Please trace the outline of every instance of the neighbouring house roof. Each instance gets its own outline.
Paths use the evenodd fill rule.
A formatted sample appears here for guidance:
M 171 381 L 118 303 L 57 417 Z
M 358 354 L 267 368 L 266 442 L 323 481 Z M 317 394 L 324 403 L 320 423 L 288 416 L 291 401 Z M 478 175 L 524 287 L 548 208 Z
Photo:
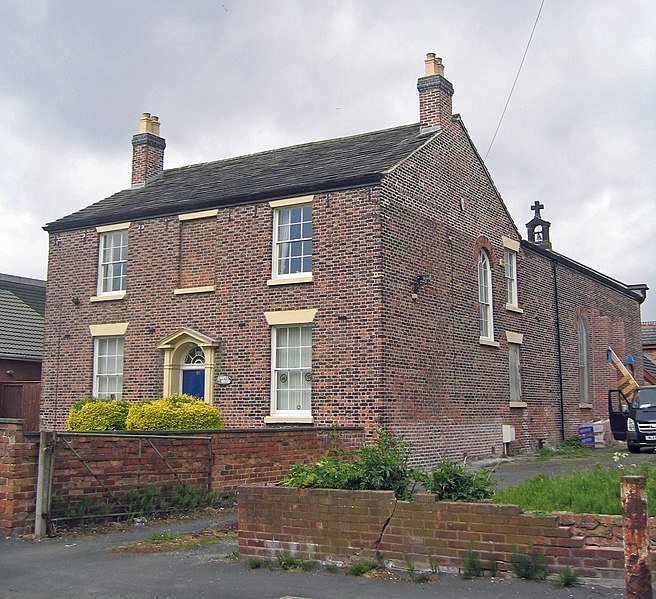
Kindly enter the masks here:
M 642 343 L 643 347 L 646 346 L 656 346 L 656 322 L 642 322 L 641 325 Z
M 166 170 L 142 187 L 124 190 L 79 211 L 48 224 L 44 228 L 51 232 L 152 217 L 248 203 L 262 200 L 296 196 L 343 188 L 374 184 L 380 181 L 383 174 L 428 141 L 433 136 L 419 134 L 419 124 L 413 124 L 395 128 L 347 137 L 315 142 L 228 159 Z
M 656 361 L 650 358 L 647 354 L 643 354 L 643 367 L 645 372 L 652 380 L 656 380 Z
M 42 280 L 5 274 L 0 274 L 0 290 L 5 290 L 14 294 L 30 307 L 42 316 L 45 316 L 45 300 L 46 282 Z
M 43 354 L 44 317 L 32 307 L 17 294 L 9 290 L 0 288 L 0 358 L 5 359 L 35 361 L 41 361 Z M 45 297 L 45 286 L 42 291 Z

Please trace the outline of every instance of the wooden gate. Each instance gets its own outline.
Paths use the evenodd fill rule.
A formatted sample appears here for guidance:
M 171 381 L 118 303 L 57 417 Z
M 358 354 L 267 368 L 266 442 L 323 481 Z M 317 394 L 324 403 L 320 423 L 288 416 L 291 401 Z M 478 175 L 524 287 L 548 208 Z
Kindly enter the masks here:
M 41 382 L 13 382 L 0 382 L 0 418 L 13 418 L 25 420 L 24 431 L 39 431 L 39 404 L 41 389 Z

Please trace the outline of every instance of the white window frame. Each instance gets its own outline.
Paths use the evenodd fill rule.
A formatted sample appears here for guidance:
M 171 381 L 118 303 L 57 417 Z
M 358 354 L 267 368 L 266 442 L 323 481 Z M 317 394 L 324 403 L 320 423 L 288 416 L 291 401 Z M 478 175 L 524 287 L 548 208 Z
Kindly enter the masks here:
M 507 308 L 508 307 L 518 308 L 517 272 L 517 253 L 508 248 L 504 248 L 504 274 L 506 301 Z
M 271 414 L 272 418 L 295 419 L 312 417 L 312 325 L 308 323 L 300 323 L 296 324 L 288 323 L 271 327 Z M 279 379 L 281 374 L 286 374 L 290 378 L 291 371 L 300 372 L 302 391 L 307 387 L 309 394 L 309 407 L 305 409 L 278 409 L 278 401 Z M 291 348 L 296 349 L 301 353 L 300 365 L 291 367 L 278 365 L 278 346 L 277 341 L 279 333 L 284 330 L 288 332 L 294 329 L 299 329 L 300 345 Z M 309 331 L 310 339 L 309 346 L 302 343 L 303 331 Z M 303 348 L 309 349 L 309 361 L 302 359 Z
M 127 287 L 127 270 L 129 239 L 128 231 L 130 223 L 123 223 L 123 224 L 98 227 L 97 230 L 99 234 L 98 265 L 97 297 L 124 297 Z M 124 236 L 124 242 L 119 246 L 125 248 L 125 254 L 121 260 L 104 260 L 105 247 L 109 239 L 116 236 Z M 124 274 L 120 278 L 120 289 L 114 290 L 105 288 L 105 282 L 113 280 L 118 277 L 105 277 L 105 271 L 116 266 L 114 265 L 124 265 Z
M 123 398 L 124 355 L 124 336 L 95 336 L 94 341 L 93 378 L 93 397 L 108 398 L 119 400 Z M 108 358 L 110 357 L 118 358 L 116 366 L 112 371 L 100 373 L 99 363 L 102 358 Z M 110 379 L 117 379 L 115 387 L 119 390 L 114 393 L 101 391 L 101 378 Z M 101 354 L 102 346 L 112 340 L 117 340 L 116 352 L 112 354 L 106 353 Z
M 480 248 L 478 255 L 477 269 L 478 275 L 477 280 L 478 286 L 479 327 L 480 339 L 483 341 L 494 341 L 494 335 L 493 310 L 492 285 L 490 259 L 486 251 Z
M 311 263 L 313 257 L 313 253 L 305 254 L 301 254 L 301 270 L 293 273 L 280 273 L 279 268 L 281 249 L 283 245 L 295 241 L 304 244 L 308 242 L 312 245 L 313 239 L 313 235 L 305 236 L 301 233 L 300 237 L 288 240 L 279 240 L 279 234 L 281 225 L 280 220 L 282 213 L 290 212 L 298 208 L 302 211 L 306 208 L 310 210 L 310 228 L 313 225 L 312 202 L 308 202 L 306 198 L 302 202 L 296 203 L 291 201 L 284 204 L 279 205 L 275 202 L 271 202 L 274 208 L 273 215 L 273 237 L 272 260 L 272 277 L 273 281 L 302 279 L 306 280 L 312 277 L 312 267 L 308 270 L 303 270 L 303 266 L 304 258 L 309 258 Z M 303 222 L 309 222 L 301 220 L 301 228 Z

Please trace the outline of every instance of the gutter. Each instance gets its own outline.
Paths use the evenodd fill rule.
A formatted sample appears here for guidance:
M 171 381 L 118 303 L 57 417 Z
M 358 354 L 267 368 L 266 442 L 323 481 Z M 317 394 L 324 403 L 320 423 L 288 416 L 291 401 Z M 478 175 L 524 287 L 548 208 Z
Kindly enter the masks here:
M 564 397 L 562 371 L 562 362 L 561 341 L 560 330 L 559 307 L 559 302 L 557 278 L 557 266 L 558 258 L 554 255 L 551 259 L 553 281 L 554 297 L 554 313 L 556 329 L 556 346 L 558 366 L 559 392 L 560 426 L 561 441 L 565 441 L 565 428 L 564 405 Z

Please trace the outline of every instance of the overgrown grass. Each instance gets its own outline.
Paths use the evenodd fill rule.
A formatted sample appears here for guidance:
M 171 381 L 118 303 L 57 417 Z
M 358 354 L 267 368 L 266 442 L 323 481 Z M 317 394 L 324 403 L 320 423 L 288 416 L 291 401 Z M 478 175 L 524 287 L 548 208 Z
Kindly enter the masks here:
M 603 469 L 598 465 L 590 470 L 559 476 L 550 476 L 539 474 L 529 479 L 519 486 L 498 491 L 493 496 L 493 503 L 514 504 L 527 510 L 548 512 L 553 511 L 567 511 L 575 513 L 611 514 L 621 514 L 621 497 L 620 493 L 621 477 L 627 475 L 641 475 L 646 477 L 650 516 L 656 516 L 656 464 L 644 463 L 639 466 L 633 465 L 621 465 L 608 469 Z
M 558 446 L 551 448 L 542 448 L 537 451 L 537 457 L 540 459 L 547 459 L 555 457 L 571 456 L 575 456 L 586 453 L 594 449 L 592 446 L 582 444 L 578 438 L 572 438 L 561 442 Z

